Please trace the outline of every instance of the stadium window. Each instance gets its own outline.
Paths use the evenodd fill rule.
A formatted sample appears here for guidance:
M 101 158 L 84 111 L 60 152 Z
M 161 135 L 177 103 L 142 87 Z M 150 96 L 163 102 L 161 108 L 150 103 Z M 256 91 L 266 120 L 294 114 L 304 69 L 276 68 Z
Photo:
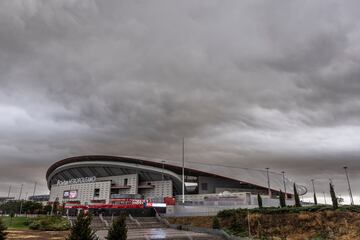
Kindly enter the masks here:
M 127 186 L 128 184 L 128 179 L 126 177 L 124 180 L 124 186 Z
M 201 183 L 201 189 L 205 191 L 209 190 L 208 189 L 208 184 L 206 183 Z
M 99 197 L 100 195 L 100 189 L 99 188 L 95 188 L 94 191 L 94 197 Z

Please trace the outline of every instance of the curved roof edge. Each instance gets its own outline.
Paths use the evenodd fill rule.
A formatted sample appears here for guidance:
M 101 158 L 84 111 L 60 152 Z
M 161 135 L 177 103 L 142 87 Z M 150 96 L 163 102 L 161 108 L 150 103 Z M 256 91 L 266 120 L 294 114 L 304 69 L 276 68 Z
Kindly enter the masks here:
M 267 174 L 265 170 L 260 170 L 244 168 L 237 168 L 206 164 L 189 162 L 185 162 L 185 171 L 211 176 L 217 176 L 223 178 L 244 182 L 261 187 L 267 188 Z M 56 169 L 67 164 L 81 162 L 87 162 L 110 161 L 116 162 L 135 163 L 160 168 L 162 168 L 163 163 L 163 159 L 151 159 L 142 157 L 122 156 L 96 155 L 86 155 L 82 156 L 77 156 L 63 159 L 52 164 L 47 171 L 46 176 L 47 181 L 49 182 L 49 178 Z M 271 183 L 270 188 L 274 191 L 278 191 L 284 187 L 283 183 L 282 174 L 273 172 L 269 172 L 271 179 Z M 182 169 L 181 164 L 174 161 L 165 161 L 164 167 L 175 172 L 181 172 Z M 294 182 L 286 178 L 285 180 L 286 184 L 287 194 L 293 192 L 293 186 Z M 304 186 L 296 184 L 299 194 L 303 195 L 307 193 L 307 188 Z M 175 164 L 169 164 L 166 162 L 171 162 Z

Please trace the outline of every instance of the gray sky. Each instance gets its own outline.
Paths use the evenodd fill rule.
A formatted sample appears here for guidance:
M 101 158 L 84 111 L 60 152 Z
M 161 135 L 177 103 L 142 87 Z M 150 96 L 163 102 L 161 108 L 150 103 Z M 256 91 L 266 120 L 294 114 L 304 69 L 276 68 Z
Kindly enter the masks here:
M 181 138 L 185 136 L 187 144 L 187 160 L 192 161 L 262 169 L 269 166 L 273 171 L 286 171 L 290 177 L 300 183 L 309 184 L 310 177 L 317 179 L 319 190 L 328 191 L 328 179 L 332 178 L 339 193 L 345 196 L 347 192 L 342 166 L 348 164 L 356 195 L 360 193 L 356 186 L 360 185 L 360 96 L 360 32 L 359 1 L 266 1 L 211 1 L 165 1 L 17 0 L 3 0 L 0 4 L 0 192 L 6 196 L 9 183 L 13 184 L 14 195 L 21 183 L 25 183 L 30 195 L 33 181 L 39 182 L 39 192 L 46 192 L 45 172 L 53 162 L 70 156 L 86 154 L 134 155 L 146 157 L 180 160 Z

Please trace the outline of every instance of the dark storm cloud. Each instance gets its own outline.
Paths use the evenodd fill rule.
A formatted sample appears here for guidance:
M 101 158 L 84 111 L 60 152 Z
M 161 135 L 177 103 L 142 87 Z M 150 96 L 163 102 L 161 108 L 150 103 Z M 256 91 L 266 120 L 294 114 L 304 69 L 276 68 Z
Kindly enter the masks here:
M 0 2 L 0 179 L 2 183 L 0 191 L 6 194 L 8 183 L 39 182 L 41 191 L 45 190 L 44 175 L 48 166 L 56 160 L 74 155 L 91 154 L 139 155 L 172 160 L 179 160 L 181 137 L 187 138 L 187 158 L 192 161 L 243 167 L 264 168 L 269 166 L 275 171 L 286 170 L 292 178 L 307 185 L 310 178 L 317 178 L 322 184 L 318 187 L 325 189 L 328 178 L 333 177 L 339 186 L 343 186 L 342 165 L 350 166 L 354 178 L 360 174 L 359 156 L 360 78 L 360 28 L 356 1 L 280 1 L 276 3 L 265 1 L 91 1 L 18 1 Z

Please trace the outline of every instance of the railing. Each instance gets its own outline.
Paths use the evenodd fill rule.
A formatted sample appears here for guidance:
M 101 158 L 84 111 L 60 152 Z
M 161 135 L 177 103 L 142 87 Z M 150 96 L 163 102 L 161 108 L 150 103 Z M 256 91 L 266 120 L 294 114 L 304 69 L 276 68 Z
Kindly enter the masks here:
M 139 226 L 141 225 L 139 221 L 138 220 L 133 218 L 131 214 L 129 214 L 129 219 L 134 222 Z
M 109 225 L 108 221 L 104 219 L 102 214 L 99 214 L 99 216 L 100 220 L 104 223 L 107 228 L 109 227 Z

